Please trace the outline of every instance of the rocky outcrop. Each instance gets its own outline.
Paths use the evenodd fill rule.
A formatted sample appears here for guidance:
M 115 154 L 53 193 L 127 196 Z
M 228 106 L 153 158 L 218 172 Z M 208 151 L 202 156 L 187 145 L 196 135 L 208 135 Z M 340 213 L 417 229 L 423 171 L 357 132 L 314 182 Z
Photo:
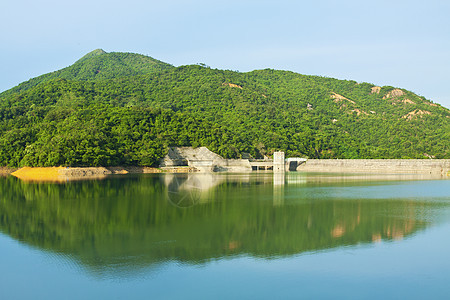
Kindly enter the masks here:
M 355 102 L 339 94 L 333 92 L 330 96 L 336 103 L 341 101 L 345 100 L 353 104 L 357 104 Z
M 383 99 L 386 99 L 399 97 L 405 95 L 405 94 L 402 90 L 398 89 L 393 89 L 384 96 Z
M 419 110 L 421 109 L 417 109 L 401 117 L 408 120 L 411 120 L 418 117 L 422 117 L 424 115 L 431 115 L 431 112 L 427 111 Z
M 379 94 L 381 90 L 381 87 L 377 86 L 375 86 L 371 88 L 371 93 L 374 94 L 374 93 Z

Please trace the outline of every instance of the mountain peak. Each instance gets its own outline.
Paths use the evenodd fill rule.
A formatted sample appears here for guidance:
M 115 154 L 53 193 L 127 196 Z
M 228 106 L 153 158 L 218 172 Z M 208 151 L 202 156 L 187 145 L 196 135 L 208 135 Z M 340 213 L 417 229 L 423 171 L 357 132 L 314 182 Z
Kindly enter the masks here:
M 78 60 L 80 61 L 97 56 L 105 54 L 107 54 L 107 52 L 102 49 L 98 48 L 100 49 L 96 49 L 90 52 L 85 55 L 80 59 Z
M 168 68 L 173 68 L 173 66 L 145 55 L 130 53 L 112 52 L 108 53 L 102 49 L 95 49 L 82 57 L 73 64 L 65 68 L 30 79 L 9 90 L 0 94 L 10 94 L 16 92 L 27 90 L 41 83 L 49 81 L 57 78 L 71 80 L 102 80 L 123 77 L 148 74 L 161 71 Z

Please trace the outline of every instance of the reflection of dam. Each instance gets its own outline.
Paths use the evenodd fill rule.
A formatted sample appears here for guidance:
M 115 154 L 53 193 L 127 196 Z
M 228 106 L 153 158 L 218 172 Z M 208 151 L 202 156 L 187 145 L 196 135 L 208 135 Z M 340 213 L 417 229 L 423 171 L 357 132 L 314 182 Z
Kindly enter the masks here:
M 161 174 L 161 180 L 167 188 L 167 194 L 169 202 L 179 207 L 189 207 L 193 205 L 207 202 L 214 199 L 214 190 L 220 185 L 225 183 L 229 184 L 236 183 L 273 185 L 273 204 L 278 205 L 283 204 L 284 192 L 285 186 L 305 186 L 311 184 L 346 182 L 350 183 L 355 182 L 374 181 L 392 181 L 413 180 L 429 178 L 433 177 L 416 174 L 403 175 L 401 174 L 383 175 L 375 174 L 322 174 L 318 176 L 314 174 L 303 173 L 279 172 L 250 174 L 249 173 L 235 174 L 213 173 L 171 173 Z
M 204 174 L 213 176 L 184 176 L 148 175 L 110 178 L 100 181 L 83 181 L 64 184 L 25 184 L 15 178 L 0 178 L 0 231 L 26 244 L 51 253 L 59 253 L 96 273 L 124 271 L 125 277 L 137 270 L 172 260 L 196 264 L 235 255 L 246 255 L 266 258 L 294 255 L 304 252 L 379 241 L 396 239 L 413 234 L 434 222 L 434 213 L 445 211 L 448 205 L 428 199 L 415 200 L 398 198 L 363 199 L 350 197 L 347 191 L 359 186 L 359 182 L 338 181 L 338 185 L 320 182 L 316 179 L 299 174 L 298 178 L 283 173 L 285 185 L 281 177 L 274 180 L 272 173 L 255 173 L 251 174 Z M 200 191 L 199 201 L 190 206 L 181 201 L 178 206 L 166 201 L 168 191 Z
M 162 180 L 167 188 L 167 196 L 169 202 L 178 207 L 189 207 L 193 205 L 210 201 L 214 198 L 214 189 L 221 184 L 226 183 L 266 184 L 270 185 L 273 181 L 274 190 L 278 191 L 276 194 L 274 191 L 274 202 L 278 205 L 282 203 L 282 194 L 285 182 L 285 173 L 276 173 L 262 174 L 258 176 L 246 173 L 237 175 L 233 174 L 201 173 L 187 173 L 175 174 L 173 173 L 163 174 Z
M 212 189 L 226 180 L 226 177 L 214 176 L 209 173 L 192 174 L 186 173 L 184 174 L 166 174 L 162 177 L 165 185 L 167 186 L 167 196 L 169 202 L 178 207 L 188 207 L 203 202 L 209 201 L 210 199 L 208 191 Z

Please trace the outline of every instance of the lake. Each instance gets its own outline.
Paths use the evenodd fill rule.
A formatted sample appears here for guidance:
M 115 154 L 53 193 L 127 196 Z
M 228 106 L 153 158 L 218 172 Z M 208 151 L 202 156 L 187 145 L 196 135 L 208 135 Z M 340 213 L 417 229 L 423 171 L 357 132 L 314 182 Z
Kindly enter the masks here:
M 429 178 L 416 175 L 381 175 L 298 173 L 275 174 L 268 172 L 256 172 L 249 174 L 149 174 L 110 176 L 101 180 L 90 180 L 61 183 L 41 183 L 25 182 L 13 177 L 0 177 L 0 299 L 299 299 L 335 298 L 348 299 L 447 298 L 450 292 L 450 178 Z

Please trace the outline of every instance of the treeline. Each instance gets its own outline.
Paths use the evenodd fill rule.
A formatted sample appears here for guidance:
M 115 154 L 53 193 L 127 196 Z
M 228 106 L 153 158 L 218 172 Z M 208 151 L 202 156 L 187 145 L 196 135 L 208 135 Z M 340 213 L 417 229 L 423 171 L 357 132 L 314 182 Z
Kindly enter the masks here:
M 158 164 L 159 159 L 163 157 L 169 146 L 205 146 L 214 151 L 229 157 L 237 157 L 238 151 L 232 153 L 228 150 L 234 148 L 227 137 L 231 136 L 228 130 L 206 120 L 196 119 L 185 113 L 161 109 L 141 108 L 112 107 L 101 105 L 92 105 L 84 108 L 56 107 L 49 109 L 36 106 L 22 114 L 15 114 L 21 110 L 7 109 L 0 110 L 13 118 L 2 121 L 2 134 L 0 142 L 0 161 L 6 166 L 103 166 L 126 165 L 150 166 Z

